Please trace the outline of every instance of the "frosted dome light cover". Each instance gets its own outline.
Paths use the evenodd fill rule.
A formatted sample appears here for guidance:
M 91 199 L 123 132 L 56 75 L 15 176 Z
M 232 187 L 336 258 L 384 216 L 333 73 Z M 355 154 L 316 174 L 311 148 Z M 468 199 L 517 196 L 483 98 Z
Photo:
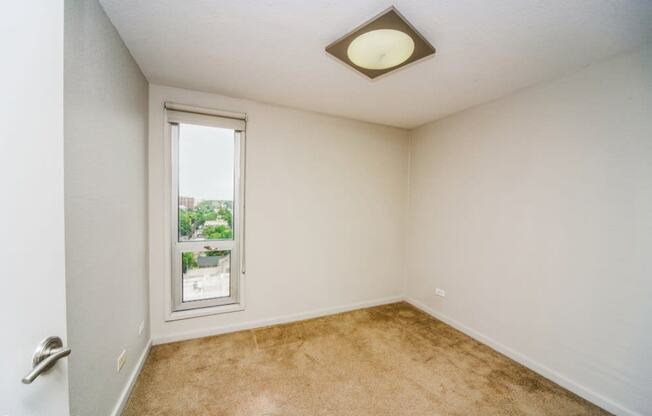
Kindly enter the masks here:
M 350 44 L 347 50 L 347 54 L 349 58 L 354 64 L 363 68 L 378 70 L 390 68 L 399 65 L 409 59 L 413 53 L 415 45 L 413 39 L 405 33 L 398 30 L 390 29 L 379 29 L 364 33 L 355 38 Z
M 350 68 L 370 79 L 375 79 L 433 56 L 436 50 L 394 7 L 390 7 L 379 14 L 365 22 L 325 47 L 325 52 L 343 63 Z

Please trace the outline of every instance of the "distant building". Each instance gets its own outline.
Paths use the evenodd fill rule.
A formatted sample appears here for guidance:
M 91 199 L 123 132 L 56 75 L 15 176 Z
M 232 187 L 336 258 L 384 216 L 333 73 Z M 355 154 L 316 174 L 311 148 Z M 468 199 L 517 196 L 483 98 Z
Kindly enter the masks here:
M 188 197 L 180 196 L 179 199 L 179 205 L 180 207 L 184 207 L 185 209 L 190 210 L 194 209 L 195 205 L 195 199 L 192 197 Z

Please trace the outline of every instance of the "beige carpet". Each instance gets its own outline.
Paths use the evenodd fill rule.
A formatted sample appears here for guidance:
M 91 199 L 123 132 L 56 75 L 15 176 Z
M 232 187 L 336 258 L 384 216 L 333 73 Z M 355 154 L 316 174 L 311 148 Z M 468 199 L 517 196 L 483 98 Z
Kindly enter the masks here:
M 609 415 L 606 412 L 404 302 L 290 324 L 157 346 L 153 348 L 127 406 L 124 415 L 191 415 L 258 416 L 331 415 L 335 416 L 458 415 Z

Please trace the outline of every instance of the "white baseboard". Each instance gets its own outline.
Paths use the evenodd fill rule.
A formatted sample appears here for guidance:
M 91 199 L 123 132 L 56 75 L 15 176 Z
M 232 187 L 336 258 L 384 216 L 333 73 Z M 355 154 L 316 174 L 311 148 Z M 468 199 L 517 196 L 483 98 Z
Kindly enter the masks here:
M 111 416 L 120 416 L 122 413 L 132 391 L 134 387 L 149 353 L 153 342 L 149 340 L 146 345 L 141 354 L 136 365 L 133 370 L 120 396 L 116 405 L 111 413 Z
M 643 415 L 617 403 L 579 384 L 557 372 L 514 350 L 471 328 L 451 318 L 415 299 L 411 298 L 407 298 L 404 300 L 419 309 L 436 318 L 495 350 L 568 390 L 606 410 L 618 416 L 643 416 Z
M 310 319 L 333 314 L 402 301 L 405 299 L 401 296 L 395 296 L 368 301 L 354 303 L 340 306 L 316 310 L 295 314 L 285 315 L 264 319 L 223 326 L 213 328 L 190 331 L 157 337 L 152 339 L 153 345 L 157 345 L 190 339 L 216 335 L 233 332 L 264 327 L 272 325 L 281 324 Z

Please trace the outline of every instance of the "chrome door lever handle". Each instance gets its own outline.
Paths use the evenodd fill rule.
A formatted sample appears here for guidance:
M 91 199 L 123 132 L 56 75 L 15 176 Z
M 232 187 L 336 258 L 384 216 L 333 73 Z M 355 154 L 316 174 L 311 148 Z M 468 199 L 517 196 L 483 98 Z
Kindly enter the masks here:
M 22 383 L 26 384 L 30 384 L 40 375 L 48 372 L 55 364 L 58 360 L 71 354 L 71 348 L 63 348 L 62 340 L 58 337 L 48 337 L 40 343 L 35 352 L 33 358 L 33 369 L 22 379 Z

